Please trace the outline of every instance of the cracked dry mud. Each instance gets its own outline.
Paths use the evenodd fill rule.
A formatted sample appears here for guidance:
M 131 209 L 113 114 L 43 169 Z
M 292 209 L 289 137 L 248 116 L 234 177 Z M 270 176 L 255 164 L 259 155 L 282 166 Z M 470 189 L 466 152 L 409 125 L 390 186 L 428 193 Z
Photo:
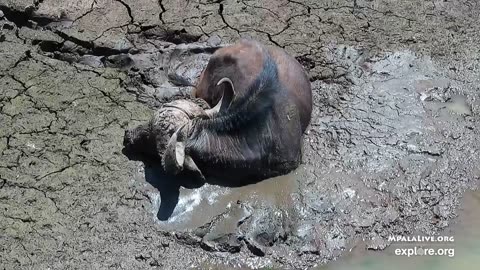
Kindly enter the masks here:
M 82 268 L 144 269 L 148 268 L 175 269 L 221 267 L 305 268 L 329 262 L 345 253 L 363 238 L 370 249 L 384 249 L 388 244 L 386 239 L 390 234 L 437 233 L 450 224 L 464 192 L 478 187 L 480 174 L 479 147 L 480 73 L 479 36 L 480 3 L 473 1 L 366 1 L 287 0 L 275 1 L 209 1 L 93 0 L 71 1 L 49 0 L 0 0 L 0 260 L 2 269 L 59 269 Z M 181 189 L 178 203 L 169 221 L 159 221 L 156 215 L 161 203 L 159 191 L 144 180 L 152 169 L 144 169 L 141 163 L 127 160 L 120 152 L 124 129 L 145 121 L 162 102 L 188 95 L 192 85 L 214 49 L 244 36 L 253 37 L 268 44 L 283 47 L 304 65 L 312 82 L 314 97 L 312 121 L 304 140 L 304 162 L 293 174 L 232 190 L 208 185 L 196 190 Z

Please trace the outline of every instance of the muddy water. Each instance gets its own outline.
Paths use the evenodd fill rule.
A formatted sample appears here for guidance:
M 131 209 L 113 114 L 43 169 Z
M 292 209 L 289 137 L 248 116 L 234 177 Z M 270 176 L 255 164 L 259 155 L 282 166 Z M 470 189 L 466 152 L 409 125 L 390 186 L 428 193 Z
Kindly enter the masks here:
M 465 97 L 460 95 L 453 95 L 449 100 L 445 101 L 436 101 L 426 102 L 426 105 L 435 111 L 442 116 L 452 117 L 452 115 L 461 115 L 459 116 L 471 115 L 471 109 L 467 102 Z
M 398 243 L 393 244 L 383 251 L 372 251 L 366 250 L 365 245 L 360 243 L 355 246 L 348 255 L 341 257 L 338 261 L 313 269 L 318 270 L 381 270 L 385 269 L 394 270 L 414 269 L 419 270 L 449 270 L 453 269 L 460 270 L 468 270 L 477 269 L 480 262 L 480 220 L 480 191 L 467 193 L 465 196 L 459 211 L 459 216 L 456 222 L 439 235 L 450 237 L 454 237 L 454 243 L 428 243 L 424 242 Z M 395 249 L 414 248 L 415 246 L 420 247 L 437 249 L 442 248 L 446 249 L 444 256 L 412 256 L 408 257 L 395 255 Z M 246 270 L 250 268 L 234 268 L 204 263 L 201 267 L 195 269 L 205 269 L 214 270 L 227 269 Z M 276 268 L 259 268 L 262 269 L 278 269 Z
M 395 243 L 382 252 L 366 251 L 363 245 L 359 245 L 352 249 L 351 253 L 345 256 L 338 261 L 316 269 L 319 270 L 367 270 L 386 269 L 393 270 L 414 269 L 425 270 L 429 269 L 444 270 L 456 269 L 463 270 L 479 269 L 480 261 L 480 191 L 465 194 L 459 213 L 459 217 L 454 224 L 439 235 L 446 236 L 454 236 L 454 243 Z M 395 249 L 400 248 L 414 247 L 423 246 L 426 248 L 443 248 L 453 250 L 453 254 L 450 250 L 445 256 L 414 256 L 408 257 L 395 255 Z
M 288 175 L 273 178 L 265 180 L 259 183 L 236 188 L 226 188 L 210 185 L 206 185 L 196 190 L 181 189 L 179 199 L 171 217 L 165 221 L 157 221 L 165 230 L 183 230 L 194 229 L 210 221 L 216 216 L 226 213 L 234 205 L 242 201 L 247 201 L 252 204 L 256 204 L 282 206 L 286 206 L 290 205 L 291 194 L 296 191 L 298 186 L 294 172 Z M 243 218 L 247 213 L 240 211 L 233 211 L 233 213 L 229 213 L 231 224 L 224 224 L 225 231 L 233 230 L 237 221 Z M 155 219 L 161 200 L 159 194 L 152 194 L 154 201 L 154 207 L 151 211 Z

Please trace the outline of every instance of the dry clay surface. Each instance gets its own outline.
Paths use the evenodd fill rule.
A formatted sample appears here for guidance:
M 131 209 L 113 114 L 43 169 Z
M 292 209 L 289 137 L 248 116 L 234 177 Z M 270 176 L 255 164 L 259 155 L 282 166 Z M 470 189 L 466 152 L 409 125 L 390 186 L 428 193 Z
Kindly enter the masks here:
M 386 248 L 388 236 L 394 234 L 437 233 L 454 221 L 459 201 L 465 191 L 478 188 L 480 179 L 479 137 L 480 89 L 480 25 L 480 3 L 476 1 L 359 0 L 355 1 L 300 0 L 258 1 L 44 0 L 0 0 L 0 269 L 175 269 L 219 267 L 307 268 L 329 262 L 360 243 L 374 250 Z M 304 162 L 294 173 L 247 187 L 230 189 L 207 185 L 195 190 L 177 189 L 178 203 L 167 221 L 157 220 L 157 211 L 165 206 L 156 185 L 144 180 L 155 171 L 125 157 L 121 153 L 124 129 L 146 121 L 163 102 L 187 95 L 212 52 L 219 46 L 236 41 L 240 37 L 252 37 L 268 44 L 283 47 L 303 64 L 312 82 L 314 101 L 313 119 L 304 139 Z

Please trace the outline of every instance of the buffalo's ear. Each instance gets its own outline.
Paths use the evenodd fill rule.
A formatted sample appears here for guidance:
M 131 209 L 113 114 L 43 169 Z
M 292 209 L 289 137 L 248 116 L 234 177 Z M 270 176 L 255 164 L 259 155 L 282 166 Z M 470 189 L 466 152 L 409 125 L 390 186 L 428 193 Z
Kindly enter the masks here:
M 217 86 L 222 85 L 220 84 L 225 84 L 221 99 L 219 101 L 216 105 L 216 106 L 210 109 L 205 111 L 207 115 L 211 117 L 212 116 L 218 114 L 216 113 L 227 111 L 230 106 L 235 96 L 235 89 L 233 83 L 230 78 L 226 77 L 224 77 L 218 81 Z
M 173 134 L 168 143 L 165 152 L 162 157 L 162 164 L 166 172 L 176 175 L 183 170 L 185 161 L 185 145 L 183 141 L 184 136 L 182 134 L 184 126 L 182 126 Z

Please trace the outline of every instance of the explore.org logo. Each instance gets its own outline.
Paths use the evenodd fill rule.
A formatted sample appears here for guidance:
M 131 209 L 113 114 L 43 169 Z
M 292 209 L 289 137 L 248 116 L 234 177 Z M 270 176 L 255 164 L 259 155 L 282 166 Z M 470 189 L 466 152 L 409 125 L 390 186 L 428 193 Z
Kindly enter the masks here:
M 405 256 L 409 257 L 414 256 L 446 256 L 451 258 L 455 256 L 455 252 L 454 248 L 431 248 L 417 247 L 413 247 L 411 248 L 396 248 L 394 252 L 395 252 L 395 255 L 400 256 Z
M 388 237 L 388 241 L 391 242 L 454 242 L 454 237 L 452 236 L 419 236 L 421 235 L 413 236 L 409 236 L 393 235 Z
M 396 242 L 405 243 L 408 247 L 400 248 L 395 248 L 394 253 L 398 256 L 404 256 L 408 257 L 415 256 L 447 256 L 451 258 L 455 256 L 455 251 L 453 247 L 440 247 L 437 245 L 444 245 L 451 246 L 454 241 L 454 236 L 420 236 L 422 235 L 412 236 L 393 235 L 388 237 L 388 242 Z M 436 247 L 424 247 L 429 245 L 433 245 Z M 412 247 L 410 243 L 416 246 Z

